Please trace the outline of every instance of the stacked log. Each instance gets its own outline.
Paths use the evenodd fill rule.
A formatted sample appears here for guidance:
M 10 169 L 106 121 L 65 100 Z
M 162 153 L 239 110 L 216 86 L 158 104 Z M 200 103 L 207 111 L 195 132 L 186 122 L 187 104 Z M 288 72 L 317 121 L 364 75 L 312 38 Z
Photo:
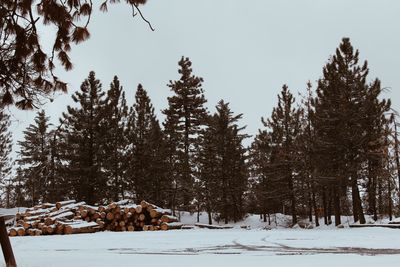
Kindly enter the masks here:
M 104 206 L 94 206 L 88 205 L 84 202 L 77 202 L 74 200 L 68 200 L 55 203 L 47 203 L 27 209 L 24 213 L 20 213 L 16 215 L 16 222 L 14 226 L 9 229 L 9 236 L 41 235 L 91 233 L 99 231 L 151 231 L 164 230 L 181 229 L 182 225 L 176 217 L 172 216 L 170 210 L 161 208 L 153 204 L 143 201 L 137 205 L 131 200 L 122 200 L 118 202 L 114 202 Z

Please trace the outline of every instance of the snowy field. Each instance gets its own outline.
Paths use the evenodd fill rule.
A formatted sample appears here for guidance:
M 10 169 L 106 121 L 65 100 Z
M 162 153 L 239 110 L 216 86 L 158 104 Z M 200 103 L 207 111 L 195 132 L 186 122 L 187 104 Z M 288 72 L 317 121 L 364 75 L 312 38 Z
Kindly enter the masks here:
M 119 266 L 208 266 L 287 266 L 364 266 L 396 266 L 400 261 L 400 229 L 373 228 L 351 229 L 314 229 L 310 230 L 300 229 L 247 230 L 234 228 L 227 230 L 214 230 L 202 229 L 159 232 L 103 232 L 92 234 L 87 234 L 63 236 L 15 237 L 11 240 L 19 267 L 72 266 L 94 266 L 98 267 Z

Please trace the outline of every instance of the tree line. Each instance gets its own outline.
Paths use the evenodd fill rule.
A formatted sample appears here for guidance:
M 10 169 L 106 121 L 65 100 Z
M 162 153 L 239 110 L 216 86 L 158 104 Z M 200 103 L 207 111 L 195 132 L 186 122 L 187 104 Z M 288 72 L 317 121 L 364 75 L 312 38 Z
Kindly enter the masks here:
M 344 38 L 334 54 L 323 68 L 323 75 L 318 81 L 314 90 L 311 83 L 307 83 L 305 94 L 297 102 L 287 85 L 283 86 L 270 118 L 262 118 L 262 126 L 249 148 L 244 146 L 243 140 L 249 138 L 240 122 L 243 114 L 235 114 L 223 99 L 218 102 L 213 113 L 208 110 L 202 85 L 203 79 L 193 74 L 191 61 L 183 56 L 179 63 L 179 79 L 168 83 L 172 94 L 168 99 L 168 107 L 164 110 L 165 120 L 160 123 L 155 114 L 153 106 L 145 88 L 138 84 L 133 105 L 128 107 L 123 88 L 116 76 L 105 91 L 94 72 L 90 72 L 78 91 L 73 94 L 74 106 L 68 106 L 56 125 L 52 125 L 44 110 L 38 112 L 34 122 L 24 132 L 24 139 L 18 142 L 19 148 L 15 171 L 11 174 L 9 165 L 10 137 L 8 132 L 9 118 L 4 112 L 0 114 L 1 124 L 0 130 L 2 157 L 2 176 L 10 178 L 3 181 L 5 205 L 26 206 L 68 198 L 83 200 L 90 204 L 107 202 L 124 198 L 132 198 L 138 201 L 145 200 L 176 211 L 207 212 L 210 223 L 213 217 L 224 222 L 239 221 L 249 212 L 261 214 L 266 222 L 270 214 L 279 212 L 291 215 L 293 225 L 301 218 L 307 217 L 317 225 L 333 223 L 340 225 L 340 215 L 352 215 L 355 221 L 366 222 L 365 214 L 372 215 L 375 220 L 381 215 L 391 215 L 398 212 L 399 161 L 396 123 L 390 101 L 382 97 L 383 89 L 378 79 L 368 82 L 368 62 L 359 62 L 359 52 L 353 48 L 348 38 Z

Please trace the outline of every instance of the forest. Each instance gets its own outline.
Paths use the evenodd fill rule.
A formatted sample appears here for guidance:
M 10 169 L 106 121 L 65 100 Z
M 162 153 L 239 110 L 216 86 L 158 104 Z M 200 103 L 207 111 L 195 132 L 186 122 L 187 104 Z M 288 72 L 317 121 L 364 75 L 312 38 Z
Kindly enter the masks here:
M 178 64 L 179 79 L 168 83 L 171 95 L 168 99 L 168 107 L 162 111 L 165 121 L 157 119 L 154 107 L 144 85 L 138 84 L 133 105 L 128 107 L 123 88 L 116 75 L 106 90 L 92 71 L 72 96 L 75 105 L 67 107 L 57 124 L 51 124 L 49 115 L 43 110 L 38 111 L 35 121 L 25 129 L 23 139 L 18 142 L 17 158 L 13 160 L 10 155 L 13 148 L 9 112 L 3 107 L 0 113 L 0 165 L 2 193 L 1 203 L 5 207 L 20 207 L 72 198 L 92 205 L 131 198 L 138 202 L 145 200 L 173 211 L 207 212 L 210 224 L 213 218 L 226 223 L 240 221 L 249 213 L 260 214 L 266 222 L 269 214 L 282 213 L 291 215 L 294 226 L 300 218 L 307 218 L 317 226 L 324 224 L 341 224 L 341 215 L 351 216 L 362 224 L 366 222 L 365 215 L 371 215 L 375 220 L 383 216 L 391 218 L 400 212 L 399 190 L 400 170 L 396 119 L 398 115 L 391 107 L 391 100 L 382 96 L 385 92 L 379 79 L 368 77 L 369 68 L 366 61 L 360 63 L 358 50 L 354 48 L 348 38 L 343 38 L 339 46 L 323 67 L 321 77 L 315 84 L 305 82 L 306 94 L 296 98 L 293 90 L 283 85 L 274 108 L 264 112 L 272 116 L 261 118 L 262 127 L 255 136 L 251 137 L 241 123 L 242 114 L 236 114 L 225 100 L 219 100 L 213 112 L 204 107 L 207 101 L 202 78 L 193 73 L 190 58 L 182 57 Z M 252 138 L 251 146 L 245 147 L 243 140 Z

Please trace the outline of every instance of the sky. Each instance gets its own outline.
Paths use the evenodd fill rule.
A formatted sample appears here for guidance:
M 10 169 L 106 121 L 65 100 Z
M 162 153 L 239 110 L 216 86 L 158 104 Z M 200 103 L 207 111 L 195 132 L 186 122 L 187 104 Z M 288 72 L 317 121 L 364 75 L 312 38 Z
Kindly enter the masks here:
M 400 77 L 399 73 L 400 23 L 400 1 L 396 0 L 259 0 L 240 1 L 236 0 L 148 0 L 147 4 L 140 9 L 155 29 L 154 33 L 139 17 L 132 18 L 130 8 L 124 4 L 111 5 L 107 14 L 99 12 L 98 7 L 102 1 L 93 1 L 96 7 L 89 26 L 91 36 L 89 40 L 72 48 L 71 59 L 74 65 L 73 71 L 66 72 L 58 68 L 58 76 L 69 84 L 68 94 L 54 94 L 54 102 L 49 102 L 43 106 L 52 123 L 57 124 L 58 119 L 67 106 L 72 104 L 71 95 L 88 75 L 89 71 L 94 70 L 106 91 L 115 74 L 119 78 L 126 92 L 128 104 L 132 105 L 137 84 L 141 82 L 151 98 L 159 119 L 164 120 L 160 110 L 167 108 L 167 97 L 172 94 L 167 86 L 169 81 L 179 79 L 178 62 L 182 56 L 189 57 L 193 63 L 193 74 L 204 78 L 203 87 L 209 111 L 214 112 L 218 100 L 225 99 L 235 114 L 244 113 L 240 123 L 247 126 L 246 133 L 254 136 L 262 125 L 260 117 L 269 117 L 283 84 L 287 84 L 299 101 L 298 93 L 304 91 L 308 80 L 314 85 L 322 75 L 322 69 L 341 41 L 342 37 L 349 37 L 354 47 L 360 50 L 360 59 L 368 60 L 371 80 L 377 77 L 382 80 L 382 86 L 389 89 L 383 97 L 392 99 L 393 108 L 400 110 Z M 12 109 L 12 130 L 15 141 L 23 139 L 22 131 L 35 119 L 36 111 L 19 111 Z M 52 39 L 51 28 L 42 28 L 42 42 L 48 49 Z

